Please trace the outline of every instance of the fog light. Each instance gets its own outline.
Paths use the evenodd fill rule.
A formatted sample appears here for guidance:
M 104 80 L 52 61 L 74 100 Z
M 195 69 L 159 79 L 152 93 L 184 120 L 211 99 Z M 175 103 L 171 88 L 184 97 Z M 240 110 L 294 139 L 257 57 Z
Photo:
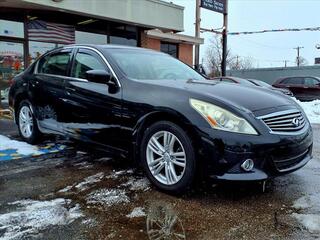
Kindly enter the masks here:
M 241 168 L 246 171 L 251 171 L 253 169 L 254 165 L 254 163 L 252 159 L 248 159 L 246 160 L 241 164 Z

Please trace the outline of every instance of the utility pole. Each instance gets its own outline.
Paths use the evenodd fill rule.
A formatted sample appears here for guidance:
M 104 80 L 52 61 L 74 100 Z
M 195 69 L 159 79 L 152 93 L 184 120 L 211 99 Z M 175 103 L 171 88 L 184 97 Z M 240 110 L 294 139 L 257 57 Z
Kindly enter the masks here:
M 287 62 L 288 64 L 289 60 L 284 60 L 285 67 L 284 65 L 285 69 L 287 66 Z
M 198 38 L 200 37 L 200 24 L 201 20 L 200 15 L 200 0 L 196 0 L 196 8 L 195 19 L 195 37 Z M 195 46 L 195 56 L 194 61 L 195 69 L 198 70 L 200 69 L 199 64 L 200 46 L 201 45 L 197 44 Z
M 226 74 L 226 67 L 227 61 L 226 63 L 227 53 L 227 43 L 228 25 L 228 0 L 226 0 L 225 3 L 225 11 L 223 14 L 223 24 L 222 41 L 223 48 L 222 51 L 222 57 L 221 70 L 222 76 L 225 76 Z
M 305 47 L 301 46 L 296 46 L 298 47 L 292 49 L 298 50 L 297 51 L 297 59 L 296 57 L 297 61 L 297 65 L 299 68 L 300 64 L 300 49 L 303 49 Z

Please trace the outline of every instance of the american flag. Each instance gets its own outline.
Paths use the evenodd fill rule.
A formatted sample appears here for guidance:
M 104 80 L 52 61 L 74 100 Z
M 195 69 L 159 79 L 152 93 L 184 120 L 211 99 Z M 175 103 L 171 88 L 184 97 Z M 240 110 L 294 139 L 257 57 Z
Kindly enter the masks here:
M 75 29 L 73 26 L 61 24 L 51 23 L 39 20 L 33 20 L 28 22 L 28 36 L 30 41 L 38 41 L 55 43 L 66 44 L 71 44 L 75 43 Z

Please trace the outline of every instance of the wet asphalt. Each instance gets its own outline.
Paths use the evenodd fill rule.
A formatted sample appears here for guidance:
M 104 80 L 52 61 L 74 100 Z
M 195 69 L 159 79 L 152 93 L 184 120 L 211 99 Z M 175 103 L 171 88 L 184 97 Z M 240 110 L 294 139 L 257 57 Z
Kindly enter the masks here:
M 154 189 L 144 177 L 139 169 L 135 169 L 131 162 L 124 159 L 115 159 L 92 150 L 84 149 L 72 143 L 68 143 L 73 149 L 63 154 L 56 154 L 30 159 L 18 160 L 0 163 L 0 238 L 7 239 L 320 239 L 320 232 L 309 230 L 292 216 L 303 213 L 320 214 L 319 207 L 299 209 L 292 207 L 298 198 L 320 194 L 320 125 L 314 125 L 314 159 L 297 172 L 268 181 L 264 193 L 261 183 L 241 183 L 199 184 L 195 190 L 181 197 L 171 196 Z M 0 120 L 0 133 L 18 139 L 16 129 L 10 122 Z M 35 201 L 42 204 L 41 208 L 25 207 L 16 203 L 22 200 Z M 67 199 L 67 202 L 57 209 L 45 205 L 58 199 Z M 61 141 L 52 138 L 51 141 Z M 59 221 L 55 220 L 59 216 Z

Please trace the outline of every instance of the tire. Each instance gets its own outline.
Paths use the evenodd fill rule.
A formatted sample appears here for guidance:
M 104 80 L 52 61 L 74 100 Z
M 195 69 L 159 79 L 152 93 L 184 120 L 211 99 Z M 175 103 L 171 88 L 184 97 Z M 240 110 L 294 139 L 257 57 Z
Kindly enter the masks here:
M 185 192 L 191 188 L 194 179 L 196 171 L 195 151 L 190 138 L 182 128 L 171 122 L 165 121 L 161 121 L 155 123 L 146 129 L 141 142 L 140 151 L 140 158 L 142 161 L 142 165 L 149 180 L 160 190 L 173 194 L 180 194 Z M 154 139 L 155 139 L 163 146 L 161 148 Z M 165 138 L 167 139 L 165 144 Z M 159 146 L 156 148 L 153 146 Z
M 32 110 L 31 105 L 28 101 L 22 101 L 19 106 L 17 114 L 17 123 L 20 136 L 24 141 L 33 144 L 38 143 L 41 138 L 41 133 L 38 128 L 37 122 Z M 27 122 L 28 122 L 30 126 L 30 122 L 32 126 L 28 127 L 27 126 Z

